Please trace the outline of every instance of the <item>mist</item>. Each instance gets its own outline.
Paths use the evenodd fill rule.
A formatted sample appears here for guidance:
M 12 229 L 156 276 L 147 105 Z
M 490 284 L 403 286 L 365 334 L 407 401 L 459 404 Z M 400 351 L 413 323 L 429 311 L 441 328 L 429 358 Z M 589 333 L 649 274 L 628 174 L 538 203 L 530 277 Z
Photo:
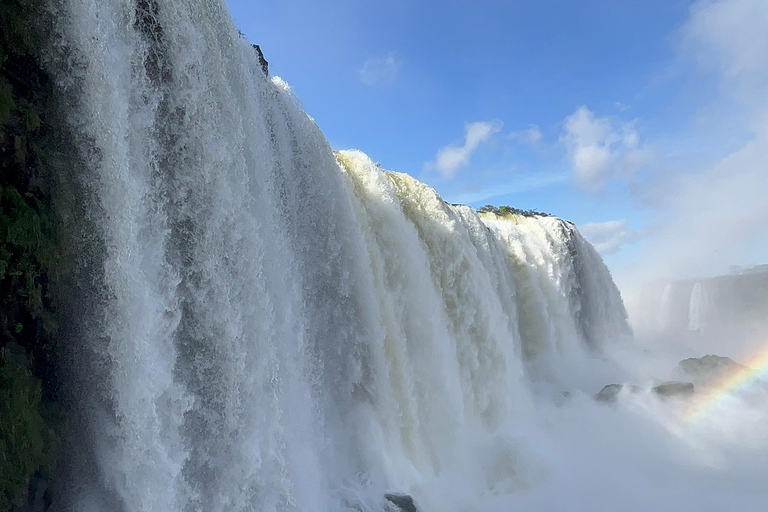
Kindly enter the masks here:
M 750 0 L 695 1 L 677 36 L 678 67 L 687 69 L 698 80 L 717 83 L 717 94 L 702 105 L 695 125 L 687 133 L 654 141 L 651 179 L 636 188 L 637 198 L 654 213 L 650 224 L 635 236 L 634 255 L 610 268 L 620 288 L 634 334 L 632 342 L 609 352 L 608 358 L 625 371 L 624 382 L 644 388 L 637 394 L 623 389 L 613 407 L 600 407 L 584 397 L 552 410 L 562 431 L 552 428 L 550 441 L 557 445 L 559 478 L 553 475 L 547 490 L 571 496 L 562 502 L 549 500 L 545 492 L 530 492 L 530 503 L 545 503 L 553 510 L 765 510 L 766 491 L 761 480 L 768 470 L 765 427 L 768 391 L 764 369 L 768 338 L 768 269 L 764 266 L 768 252 L 768 202 L 764 201 L 768 183 L 768 104 L 764 92 L 768 87 L 764 50 L 768 45 L 768 3 Z M 728 367 L 712 375 L 687 374 L 681 370 L 680 361 L 709 355 L 724 356 L 748 368 Z M 659 398 L 648 389 L 664 380 L 692 381 L 696 389 L 691 397 L 672 400 Z M 578 486 L 585 486 L 597 492 L 578 495 Z
M 633 305 L 644 288 L 656 281 L 705 278 L 728 274 L 732 266 L 750 267 L 766 263 L 765 256 L 768 252 L 768 204 L 764 196 L 768 181 L 768 101 L 764 92 L 768 89 L 768 70 L 764 56 L 768 43 L 768 4 L 759 0 L 700 0 L 691 5 L 686 21 L 672 37 L 678 54 L 671 71 L 704 86 L 712 86 L 716 92 L 701 97 L 694 117 L 681 129 L 672 134 L 656 136 L 649 146 L 653 156 L 646 181 L 635 184 L 635 198 L 653 213 L 651 220 L 635 237 L 638 242 L 632 259 L 616 264 L 612 271 L 634 317 Z
M 472 469 L 458 477 L 441 479 L 439 492 L 429 488 L 425 495 L 441 497 L 424 503 L 426 510 L 493 510 L 609 511 L 618 510 L 633 512 L 694 510 L 707 511 L 739 510 L 762 511 L 768 494 L 763 481 L 768 467 L 768 434 L 764 427 L 768 414 L 768 381 L 758 375 L 742 388 L 724 394 L 718 386 L 730 376 L 727 372 L 710 384 L 699 382 L 692 397 L 664 398 L 651 389 L 662 381 L 681 378 L 675 354 L 686 353 L 677 346 L 665 352 L 663 342 L 649 349 L 641 339 L 610 351 L 602 361 L 586 360 L 572 370 L 579 376 L 565 395 L 561 388 L 545 387 L 535 396 L 532 416 L 508 433 L 516 467 L 526 468 L 519 473 L 514 472 L 502 483 L 488 486 L 487 472 Z M 597 401 L 594 396 L 601 388 L 596 382 L 607 376 L 616 382 L 634 385 L 641 389 L 631 390 L 626 386 L 609 404 Z M 490 492 L 466 492 L 472 484 L 478 489 L 490 487 Z M 499 467 L 492 456 L 488 465 Z M 480 502 L 466 497 L 480 495 Z

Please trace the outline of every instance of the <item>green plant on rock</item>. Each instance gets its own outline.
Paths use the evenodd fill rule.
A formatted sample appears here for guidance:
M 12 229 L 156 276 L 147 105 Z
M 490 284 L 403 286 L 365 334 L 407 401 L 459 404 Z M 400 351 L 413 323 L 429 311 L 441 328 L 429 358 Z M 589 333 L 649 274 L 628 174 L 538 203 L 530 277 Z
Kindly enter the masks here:
M 527 217 L 548 217 L 552 216 L 551 214 L 539 211 L 535 209 L 530 209 L 526 210 L 504 205 L 498 207 L 489 204 L 479 208 L 478 213 L 492 213 L 498 216 L 506 216 L 517 215 Z

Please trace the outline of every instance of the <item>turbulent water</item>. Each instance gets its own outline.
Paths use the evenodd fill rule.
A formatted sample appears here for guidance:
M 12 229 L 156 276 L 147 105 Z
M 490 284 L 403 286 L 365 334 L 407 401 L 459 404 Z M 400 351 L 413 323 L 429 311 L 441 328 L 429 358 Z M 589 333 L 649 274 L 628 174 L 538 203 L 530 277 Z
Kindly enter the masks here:
M 570 223 L 549 217 L 499 217 L 443 202 L 433 189 L 403 174 L 382 171 L 359 151 L 334 152 L 283 81 L 264 75 L 254 49 L 238 35 L 222 2 L 206 0 L 180 2 L 73 0 L 57 3 L 51 68 L 67 96 L 67 117 L 79 157 L 55 182 L 56 207 L 71 258 L 61 284 L 67 304 L 66 372 L 77 425 L 64 496 L 69 509 L 81 511 L 109 511 L 384 510 L 384 492 L 409 492 L 428 510 L 434 481 L 459 482 L 470 492 L 509 493 L 525 485 L 526 459 L 513 434 L 516 423 L 530 413 L 533 390 L 540 384 L 568 387 L 568 362 L 598 353 L 629 332 L 620 296 L 599 256 Z

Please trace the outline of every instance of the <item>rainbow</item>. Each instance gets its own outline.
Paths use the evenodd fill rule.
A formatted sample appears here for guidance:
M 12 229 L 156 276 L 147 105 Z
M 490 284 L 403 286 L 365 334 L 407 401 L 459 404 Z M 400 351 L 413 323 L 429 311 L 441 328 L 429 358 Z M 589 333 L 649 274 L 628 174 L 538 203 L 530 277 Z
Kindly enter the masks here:
M 768 348 L 750 358 L 746 366 L 737 370 L 728 373 L 719 379 L 712 385 L 707 387 L 707 392 L 699 399 L 695 401 L 685 415 L 686 422 L 696 422 L 708 416 L 736 392 L 748 388 L 768 372 Z

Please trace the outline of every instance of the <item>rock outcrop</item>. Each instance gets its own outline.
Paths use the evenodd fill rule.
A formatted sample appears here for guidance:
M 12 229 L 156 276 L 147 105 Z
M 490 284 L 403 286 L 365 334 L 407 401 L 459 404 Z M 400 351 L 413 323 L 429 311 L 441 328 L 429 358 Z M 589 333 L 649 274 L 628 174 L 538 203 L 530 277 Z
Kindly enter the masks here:
M 730 374 L 748 369 L 749 368 L 736 362 L 729 358 L 715 355 L 707 355 L 699 358 L 690 358 L 682 360 L 674 370 L 674 375 L 679 378 L 691 381 L 698 385 L 707 385 Z
M 674 381 L 666 381 L 652 388 L 653 392 L 663 398 L 686 398 L 692 395 L 695 390 L 694 384 L 690 382 Z
M 652 387 L 651 391 L 662 398 L 686 398 L 692 395 L 695 391 L 695 387 L 693 383 L 684 381 L 664 381 Z M 645 390 L 638 386 L 626 384 L 610 384 L 603 387 L 594 397 L 595 400 L 606 403 L 615 403 L 620 393 L 625 389 L 629 390 L 632 393 L 639 393 Z
M 633 385 L 623 384 L 610 384 L 603 387 L 594 397 L 594 399 L 601 402 L 612 403 L 616 401 L 620 392 L 625 388 L 629 389 L 633 393 L 641 392 L 642 388 Z
M 402 512 L 418 512 L 413 499 L 410 495 L 397 493 L 389 493 L 384 495 L 385 499 L 394 505 Z
M 269 76 L 268 66 L 268 62 L 265 58 L 260 46 L 256 44 L 250 45 L 254 48 L 258 56 L 260 65 L 262 70 L 266 76 Z

